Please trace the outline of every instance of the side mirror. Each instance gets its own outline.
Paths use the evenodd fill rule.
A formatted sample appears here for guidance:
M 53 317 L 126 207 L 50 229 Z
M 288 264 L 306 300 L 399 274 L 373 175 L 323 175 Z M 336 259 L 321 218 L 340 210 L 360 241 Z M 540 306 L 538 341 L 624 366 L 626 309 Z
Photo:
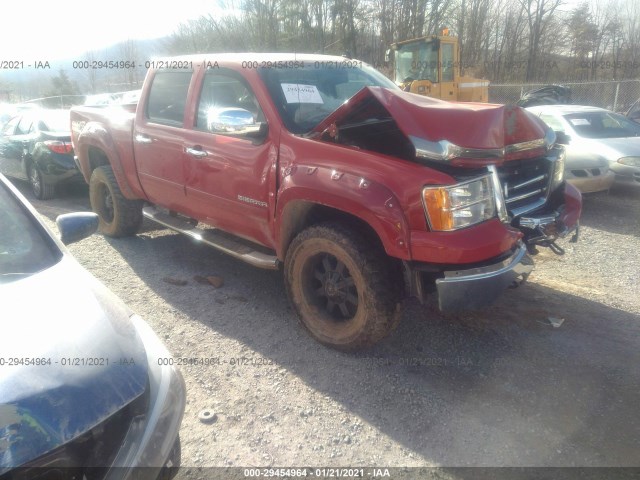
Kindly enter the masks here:
M 564 132 L 560 131 L 554 131 L 554 132 L 556 136 L 556 143 L 563 145 L 569 145 L 571 140 L 571 137 Z
M 81 240 L 90 236 L 98 230 L 99 219 L 97 214 L 90 212 L 78 212 L 59 215 L 55 220 L 61 235 L 60 239 L 65 246 Z
M 214 108 L 209 111 L 207 115 L 207 124 L 209 132 L 217 133 L 221 133 L 229 135 L 242 135 L 255 134 L 260 132 L 262 127 L 262 123 L 255 123 L 254 118 L 252 113 L 245 109 L 233 107 L 224 107 L 222 108 Z

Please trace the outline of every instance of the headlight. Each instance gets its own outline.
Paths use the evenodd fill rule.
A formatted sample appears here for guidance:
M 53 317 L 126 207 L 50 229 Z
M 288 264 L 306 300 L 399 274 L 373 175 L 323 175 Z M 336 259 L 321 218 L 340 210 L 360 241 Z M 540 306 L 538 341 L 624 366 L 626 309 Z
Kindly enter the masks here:
M 564 147 L 560 147 L 560 151 L 557 159 L 554 164 L 554 168 L 552 181 L 551 190 L 553 190 L 562 183 L 564 179 L 565 161 L 565 151 Z
M 623 157 L 618 159 L 617 162 L 624 165 L 635 167 L 640 167 L 640 157 L 635 156 L 631 156 L 629 157 Z
M 476 224 L 496 216 L 496 205 L 490 175 L 485 176 L 469 181 L 450 186 L 427 187 L 423 188 L 423 198 L 424 206 L 431 230 L 450 231 Z

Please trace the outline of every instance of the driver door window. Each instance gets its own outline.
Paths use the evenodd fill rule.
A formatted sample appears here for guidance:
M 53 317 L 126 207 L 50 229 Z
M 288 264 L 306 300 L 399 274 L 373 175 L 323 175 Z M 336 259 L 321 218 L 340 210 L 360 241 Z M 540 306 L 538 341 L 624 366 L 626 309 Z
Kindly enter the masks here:
M 214 111 L 223 108 L 233 108 L 247 110 L 252 114 L 254 123 L 261 123 L 265 121 L 264 115 L 255 96 L 251 90 L 241 78 L 232 72 L 223 72 L 208 70 L 205 75 L 199 101 L 195 128 L 206 132 L 219 133 L 213 129 L 211 119 Z

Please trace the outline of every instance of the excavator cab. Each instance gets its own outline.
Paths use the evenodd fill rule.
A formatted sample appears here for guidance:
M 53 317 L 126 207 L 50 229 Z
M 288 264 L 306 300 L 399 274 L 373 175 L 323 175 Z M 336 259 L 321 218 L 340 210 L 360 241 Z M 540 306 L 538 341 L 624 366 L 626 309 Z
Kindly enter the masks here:
M 393 53 L 395 82 L 406 91 L 444 100 L 453 101 L 480 102 L 488 102 L 488 81 L 460 75 L 460 68 L 458 38 L 448 35 L 448 30 L 444 29 L 441 36 L 431 36 L 418 38 L 396 43 L 390 46 Z

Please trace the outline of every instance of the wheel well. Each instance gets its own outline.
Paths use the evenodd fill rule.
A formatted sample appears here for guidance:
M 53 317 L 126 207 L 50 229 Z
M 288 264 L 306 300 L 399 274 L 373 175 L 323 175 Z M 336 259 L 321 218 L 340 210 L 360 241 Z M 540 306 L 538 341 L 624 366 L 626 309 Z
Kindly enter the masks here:
M 109 161 L 108 158 L 104 152 L 98 148 L 94 147 L 89 147 L 88 154 L 90 172 L 89 170 L 89 176 L 97 167 L 105 165 L 109 165 Z
M 338 222 L 343 223 L 367 237 L 368 240 L 375 243 L 384 251 L 383 245 L 375 230 L 366 222 L 358 217 L 340 210 L 322 205 L 303 201 L 298 201 L 287 207 L 286 218 L 282 227 L 282 234 L 281 238 L 282 246 L 282 253 L 284 257 L 291 242 L 295 236 L 303 230 L 313 225 L 328 222 Z
M 282 248 L 281 252 L 283 260 L 292 241 L 297 234 L 309 227 L 320 223 L 333 222 L 341 223 L 361 234 L 370 246 L 375 246 L 381 254 L 385 256 L 389 262 L 392 274 L 396 276 L 396 284 L 400 294 L 404 293 L 403 265 L 401 260 L 387 255 L 382 242 L 376 231 L 367 222 L 352 214 L 327 206 L 304 201 L 297 201 L 287 207 L 283 224 L 281 242 Z

